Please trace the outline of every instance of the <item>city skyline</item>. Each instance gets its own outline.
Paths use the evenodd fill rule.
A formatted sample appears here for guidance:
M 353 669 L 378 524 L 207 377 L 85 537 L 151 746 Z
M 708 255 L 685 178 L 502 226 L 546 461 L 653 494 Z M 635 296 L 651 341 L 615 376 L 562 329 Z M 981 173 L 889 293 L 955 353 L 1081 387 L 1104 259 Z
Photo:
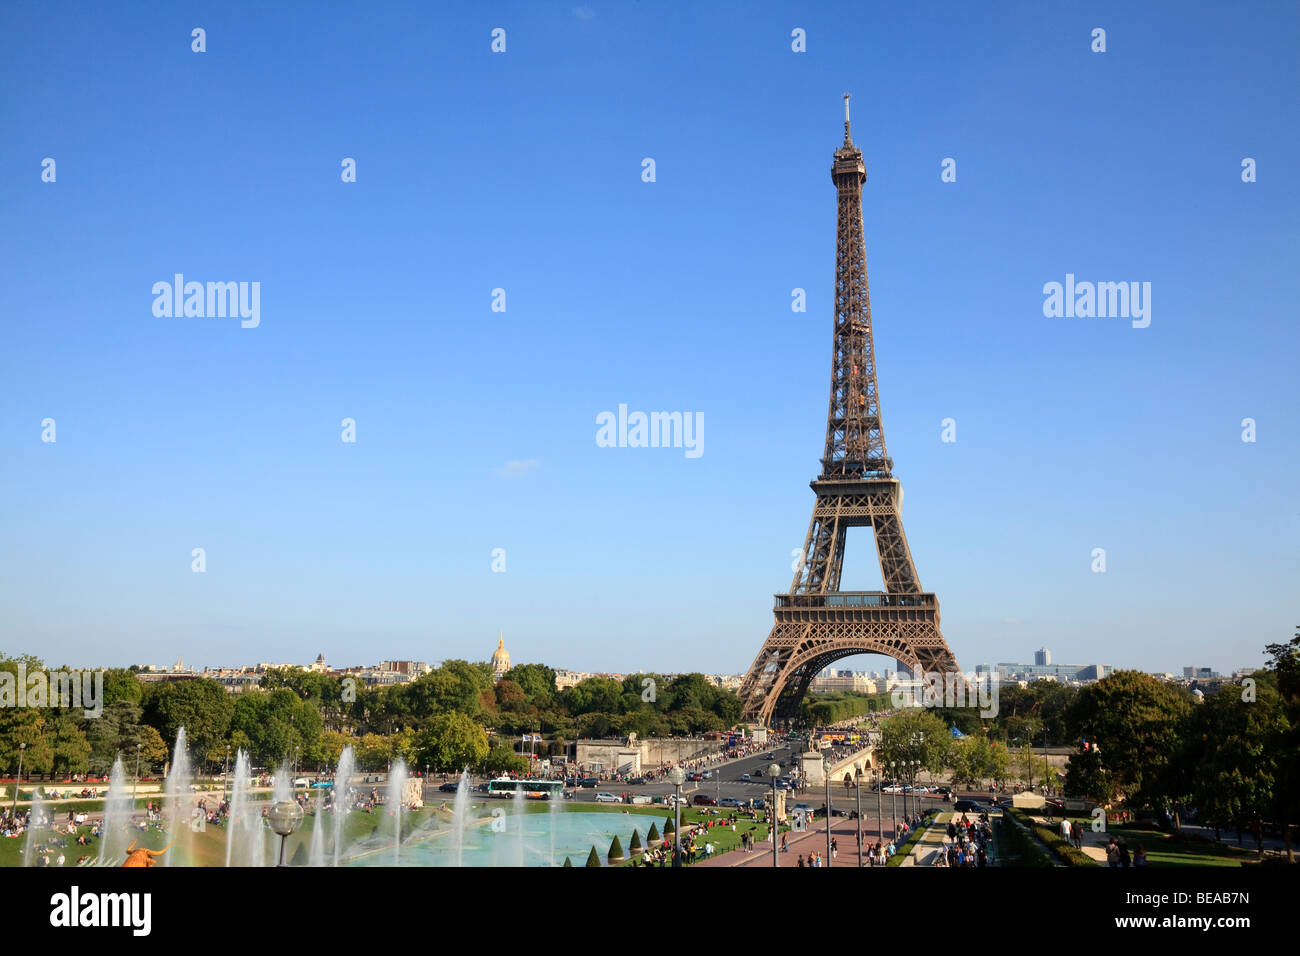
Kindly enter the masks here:
M 0 196 L 12 223 L 0 246 L 18 279 L 0 290 L 5 323 L 0 636 L 4 651 L 82 667 L 186 659 L 351 657 L 350 648 L 379 645 L 390 659 L 483 659 L 485 638 L 505 629 L 515 659 L 610 671 L 743 673 L 771 622 L 770 596 L 786 587 L 807 516 L 824 430 L 836 202 L 827 172 L 847 91 L 868 173 L 863 196 L 882 412 L 922 586 L 943 597 L 943 631 L 962 669 L 1046 644 L 1062 659 L 1157 670 L 1193 663 L 1224 673 L 1263 663 L 1265 646 L 1291 634 L 1300 437 L 1288 388 L 1298 341 L 1291 294 L 1298 192 L 1284 166 L 1300 137 L 1286 112 L 1298 69 L 1279 24 L 1166 5 L 1087 14 L 873 11 L 870 23 L 761 5 L 742 21 L 708 10 L 691 13 L 691 29 L 639 9 L 518 9 L 505 17 L 508 51 L 492 54 L 489 21 L 454 12 L 435 25 L 413 4 L 416 39 L 393 48 L 390 22 L 312 21 L 248 7 L 198 12 L 9 9 L 1 45 L 10 140 L 0 160 Z M 158 315 L 155 284 L 190 280 L 259 284 L 258 321 Z M 1046 285 L 1150 282 L 1145 328 L 1120 318 L 1049 317 Z M 600 420 L 625 408 L 706 423 L 699 449 L 601 445 Z M 850 542 L 845 587 L 880 588 L 869 538 Z M 231 136 L 155 134 L 167 116 Z M 1089 50 L 1093 19 L 1105 20 L 1111 49 Z M 206 22 L 207 52 L 190 50 L 193 15 Z M 18 75 L 46 75 L 40 98 L 27 95 Z M 807 30 L 807 53 L 791 51 L 792 28 Z M 1258 182 L 1242 182 L 1244 157 L 1259 162 Z M 41 181 L 44 157 L 57 160 L 57 180 Z M 1064 117 L 1095 117 L 1082 135 Z

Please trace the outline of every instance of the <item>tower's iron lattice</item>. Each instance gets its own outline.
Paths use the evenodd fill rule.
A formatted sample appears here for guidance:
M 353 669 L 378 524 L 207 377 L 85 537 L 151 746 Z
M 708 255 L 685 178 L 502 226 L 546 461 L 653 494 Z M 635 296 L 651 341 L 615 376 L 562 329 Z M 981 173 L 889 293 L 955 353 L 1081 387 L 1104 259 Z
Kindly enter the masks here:
M 956 662 L 939 629 L 939 605 L 935 594 L 922 591 L 900 517 L 902 493 L 886 451 L 879 404 L 866 263 L 861 197 L 866 175 L 862 153 L 851 140 L 848 99 L 845 95 L 845 140 L 835 153 L 831 172 L 838 196 L 835 297 L 830 396 L 825 446 L 820 476 L 810 484 L 817 497 L 802 554 L 789 593 L 775 595 L 775 623 L 739 690 L 747 718 L 765 724 L 793 716 L 813 677 L 831 662 L 853 654 L 878 653 L 892 657 L 918 677 L 924 672 L 957 670 Z M 840 584 L 847 529 L 866 526 L 873 529 L 885 591 L 841 591 Z

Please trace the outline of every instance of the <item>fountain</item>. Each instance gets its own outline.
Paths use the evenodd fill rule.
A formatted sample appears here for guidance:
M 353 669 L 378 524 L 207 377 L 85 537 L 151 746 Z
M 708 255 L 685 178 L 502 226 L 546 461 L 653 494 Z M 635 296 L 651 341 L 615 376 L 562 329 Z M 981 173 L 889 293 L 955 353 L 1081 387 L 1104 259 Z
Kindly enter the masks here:
M 525 866 L 525 827 L 527 816 L 526 793 L 522 787 L 518 787 L 515 791 L 512 799 L 513 805 L 513 816 L 515 820 L 515 829 L 517 837 L 516 846 L 516 858 L 513 864 L 520 867 Z
M 128 829 L 134 809 L 131 793 L 120 754 L 118 754 L 110 770 L 110 781 L 104 807 L 104 814 L 100 838 L 100 851 L 98 855 L 98 865 L 117 865 L 119 857 L 124 859 L 129 839 Z
M 264 829 L 258 804 L 252 799 L 251 772 L 249 757 L 241 748 L 237 753 L 229 810 L 226 826 L 226 865 L 265 866 L 265 840 Z
M 314 817 L 312 823 L 312 832 L 309 857 L 309 866 L 316 867 L 321 867 L 325 866 L 324 855 L 324 828 L 325 824 L 324 801 L 324 788 L 317 788 Z
M 389 774 L 387 785 L 387 806 L 394 819 L 394 843 L 393 866 L 400 865 L 401 831 L 401 816 L 403 808 L 403 797 L 407 775 L 405 761 L 399 758 L 393 764 Z
M 453 805 L 452 829 L 456 851 L 456 863 L 458 867 L 463 866 L 465 831 L 468 821 L 470 790 L 468 768 L 463 770 L 458 784 Z
M 548 811 L 549 819 L 550 858 L 550 866 L 557 866 L 555 850 L 555 836 L 557 828 L 557 817 L 560 811 L 562 796 L 558 792 L 550 795 Z
M 182 726 L 177 732 L 170 771 L 165 782 L 165 808 L 166 830 L 173 845 L 172 852 L 163 856 L 163 866 L 188 864 L 191 859 L 191 791 L 192 771 L 186 745 L 186 731 Z
M 355 763 L 353 748 L 349 745 L 344 747 L 338 762 L 333 789 L 333 866 L 338 867 L 344 842 L 348 816 L 352 807 L 351 784 Z
M 52 819 L 52 810 L 47 811 L 42 800 L 34 787 L 31 793 L 31 800 L 28 815 L 23 855 L 23 867 L 31 866 L 31 859 L 36 841 L 37 830 L 48 827 Z

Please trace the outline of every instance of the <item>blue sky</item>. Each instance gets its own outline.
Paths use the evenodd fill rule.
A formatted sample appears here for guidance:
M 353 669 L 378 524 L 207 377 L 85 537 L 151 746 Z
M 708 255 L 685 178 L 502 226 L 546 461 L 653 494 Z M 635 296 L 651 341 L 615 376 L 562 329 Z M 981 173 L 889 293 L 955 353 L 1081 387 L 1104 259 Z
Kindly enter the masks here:
M 826 423 L 835 219 L 830 157 L 842 138 L 842 93 L 853 93 L 853 136 L 866 155 L 865 227 L 885 436 L 906 494 L 903 518 L 923 586 L 940 596 L 943 630 L 961 665 L 1028 659 L 1044 643 L 1059 661 L 1156 668 L 1252 666 L 1297 623 L 1297 313 L 1297 8 L 1291 4 L 813 5 L 593 3 L 305 6 L 294 14 L 255 4 L 6 4 L 0 15 L 0 249 L 7 275 L 0 287 L 0 648 L 74 665 L 274 661 L 487 658 L 501 629 L 515 660 L 594 670 L 745 671 L 762 643 L 807 527 Z M 190 280 L 260 282 L 261 325 L 225 318 L 155 318 L 151 287 L 180 271 Z M 1152 283 L 1150 327 L 1115 318 L 1044 318 L 1042 286 L 1065 278 Z M 703 413 L 705 450 L 597 448 L 595 417 L 618 407 Z M 869 535 L 851 538 L 844 587 L 879 587 Z M 342 158 L 356 158 L 357 183 L 340 181 Z M 1258 182 L 1241 182 L 1242 158 L 1257 160 Z M 1106 29 L 1106 53 L 1090 52 L 1092 28 Z M 807 289 L 807 313 L 791 312 L 793 288 Z M 957 182 L 940 182 L 943 158 L 957 160 Z M 192 28 L 206 29 L 206 53 L 191 52 Z M 356 420 L 357 442 L 341 442 L 341 419 Z M 506 573 L 492 573 L 492 548 L 506 549 Z M 194 547 L 206 549 L 206 573 L 190 571 Z M 957 442 L 941 442 L 942 419 L 956 420 Z M 1095 547 L 1106 548 L 1106 574 L 1090 570 Z M 41 442 L 42 419 L 55 419 L 57 442 Z M 495 27 L 506 29 L 506 53 L 489 49 Z M 806 30 L 807 52 L 791 51 L 792 29 Z M 43 158 L 56 159 L 56 182 L 41 182 Z M 1245 417 L 1257 421 L 1257 442 L 1240 440 Z M 492 312 L 492 289 L 506 289 L 506 312 Z

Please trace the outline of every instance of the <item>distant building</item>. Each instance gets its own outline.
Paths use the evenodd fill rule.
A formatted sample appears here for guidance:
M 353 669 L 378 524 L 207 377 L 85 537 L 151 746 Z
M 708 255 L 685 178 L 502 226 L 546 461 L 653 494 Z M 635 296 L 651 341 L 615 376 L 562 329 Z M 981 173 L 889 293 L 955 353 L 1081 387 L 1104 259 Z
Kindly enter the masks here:
M 1051 651 L 1045 647 L 1035 652 L 1035 658 L 1034 662 L 1036 666 L 1051 666 Z
M 493 670 L 494 680 L 500 680 L 511 668 L 510 655 L 504 648 L 503 632 L 499 637 L 498 647 L 492 656 L 491 662 Z
M 588 676 L 587 674 L 564 669 L 555 669 L 557 691 L 563 691 L 579 683 Z
M 312 664 L 303 669 L 312 673 L 328 673 L 329 667 L 322 652 L 320 653 Z
M 1096 664 L 1090 665 L 1056 664 L 1042 665 L 1038 664 L 998 663 L 996 669 L 1000 681 L 1036 680 L 1049 677 L 1059 681 L 1067 682 L 1071 681 L 1080 682 L 1100 680 L 1115 670 L 1112 666 Z
M 1218 678 L 1221 676 L 1210 667 L 1193 667 L 1183 667 L 1183 675 L 1184 679 L 1195 679 Z
M 381 661 L 378 666 L 379 670 L 386 671 L 414 678 L 418 678 L 431 670 L 430 666 L 425 662 L 405 660 L 393 660 L 391 661 Z

